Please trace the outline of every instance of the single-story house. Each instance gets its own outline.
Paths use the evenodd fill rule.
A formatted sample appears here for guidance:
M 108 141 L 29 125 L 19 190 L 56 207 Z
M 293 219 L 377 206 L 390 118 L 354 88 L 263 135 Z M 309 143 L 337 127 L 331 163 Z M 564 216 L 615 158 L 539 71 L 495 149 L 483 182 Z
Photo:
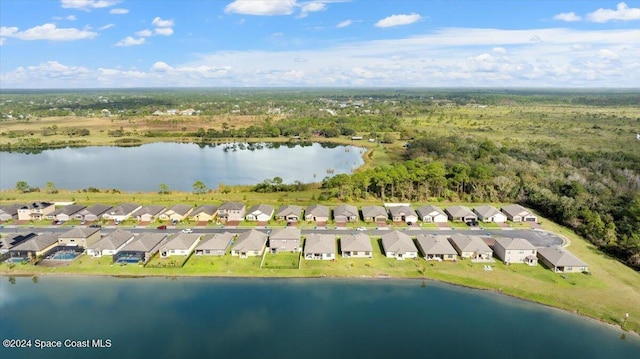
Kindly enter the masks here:
M 553 247 L 542 248 L 538 248 L 537 253 L 538 259 L 547 267 L 557 273 L 570 273 L 587 272 L 589 269 L 587 264 L 575 256 L 566 249 L 560 246 L 551 246 Z
M 483 205 L 474 208 L 473 211 L 477 216 L 478 220 L 484 222 L 488 222 L 503 223 L 507 221 L 507 216 L 494 207 L 487 205 Z
M 297 228 L 293 227 L 288 227 L 284 228 L 273 229 L 269 236 L 269 248 L 272 253 L 285 252 L 299 252 L 301 249 L 301 230 Z
M 352 205 L 346 204 L 336 206 L 333 210 L 333 215 L 335 222 L 340 223 L 353 222 L 357 222 L 359 219 L 359 213 L 357 207 Z
M 113 257 L 115 263 L 125 262 L 126 263 L 141 263 L 146 264 L 159 249 L 166 240 L 167 236 L 165 233 L 144 233 L 139 236 L 122 247 Z
M 389 210 L 391 218 L 394 222 L 405 222 L 409 224 L 413 224 L 417 223 L 418 219 L 418 215 L 412 207 L 408 206 L 390 206 Z
M 223 256 L 226 252 L 230 246 L 235 236 L 235 234 L 229 232 L 220 233 L 210 234 L 204 235 L 199 243 L 195 249 L 195 255 L 204 255 Z
M 437 235 L 419 234 L 416 238 L 417 246 L 426 260 L 447 261 L 455 261 L 457 258 L 457 252 L 445 236 Z
M 139 209 L 132 214 L 132 217 L 136 218 L 140 222 L 152 222 L 159 218 L 160 215 L 165 211 L 166 207 L 161 205 L 148 205 Z
M 182 221 L 187 218 L 189 214 L 193 211 L 193 207 L 183 204 L 177 204 L 172 206 L 164 212 L 160 214 L 159 219 L 165 221 Z
M 91 227 L 76 227 L 64 233 L 59 236 L 58 241 L 59 245 L 64 246 L 77 246 L 82 248 L 86 248 L 98 242 L 101 238 L 100 229 Z
M 50 251 L 58 247 L 58 234 L 54 233 L 42 233 L 16 245 L 9 250 L 9 257 L 14 258 L 23 258 L 31 260 L 35 260 L 39 257 L 45 256 Z
M 74 218 L 81 221 L 92 222 L 99 220 L 103 214 L 107 213 L 107 212 L 113 208 L 110 205 L 96 204 L 83 209 L 75 214 L 74 213 Z
M 129 203 L 125 203 L 112 208 L 102 214 L 102 218 L 106 220 L 110 220 L 117 221 L 121 222 L 130 218 L 134 212 L 142 208 L 141 204 Z
M 336 257 L 336 242 L 335 235 L 329 234 L 319 234 L 313 233 L 306 236 L 304 247 L 304 258 L 307 260 L 334 260 Z
M 347 258 L 372 258 L 373 254 L 373 249 L 370 237 L 363 233 L 359 233 L 355 234 L 351 234 L 340 236 L 340 246 L 342 257 Z
M 167 241 L 160 247 L 159 252 L 161 258 L 167 258 L 171 256 L 186 256 L 190 255 L 197 245 L 200 239 L 201 235 L 194 233 L 179 233 L 178 235 L 172 238 Z
M 330 216 L 330 211 L 329 207 L 320 204 L 311 205 L 305 208 L 305 220 L 311 222 L 311 221 L 316 222 L 321 222 L 325 223 L 329 220 Z
M 288 222 L 295 222 L 299 221 L 302 215 L 302 210 L 303 210 L 301 206 L 293 205 L 284 205 L 279 207 L 275 215 L 277 220 L 284 220 Z
M 106 236 L 101 239 L 94 244 L 87 247 L 87 255 L 98 258 L 107 255 L 114 255 L 128 243 L 134 239 L 134 234 L 128 231 L 120 230 L 119 229 Z
M 445 213 L 447 214 L 449 220 L 457 222 L 474 222 L 478 219 L 477 215 L 468 208 L 464 206 L 450 206 L 445 209 Z
M 0 237 L 0 255 L 8 252 L 12 248 L 19 244 L 28 240 L 35 237 L 37 235 L 34 233 L 10 233 Z
M 245 217 L 246 221 L 268 222 L 272 217 L 274 213 L 275 209 L 273 206 L 265 204 L 259 204 L 251 207 Z
M 526 240 L 521 238 L 513 238 L 495 237 L 493 249 L 497 257 L 507 264 L 518 263 L 525 263 L 529 265 L 537 265 L 538 260 L 537 257 L 537 251 L 536 247 Z
M 232 256 L 238 256 L 241 258 L 246 258 L 252 256 L 261 256 L 266 246 L 267 241 L 268 237 L 266 233 L 252 229 L 238 235 L 236 243 L 232 248 L 231 253 Z
M 43 219 L 49 214 L 55 211 L 55 207 L 54 203 L 46 202 L 31 202 L 33 203 L 26 204 L 18 208 L 18 220 L 23 221 L 38 221 Z
M 390 258 L 395 258 L 399 260 L 403 260 L 407 258 L 418 258 L 418 250 L 410 236 L 400 231 L 395 230 L 393 231 L 382 235 L 382 245 L 386 256 Z
M 493 252 L 489 246 L 478 236 L 465 235 L 457 233 L 449 238 L 450 243 L 455 249 L 460 257 L 480 261 L 492 261 Z
M 537 216 L 523 206 L 516 204 L 511 204 L 513 205 L 508 205 L 501 208 L 501 211 L 506 215 L 507 219 L 513 222 L 538 222 Z
M 363 220 L 366 222 L 386 222 L 389 216 L 387 211 L 384 207 L 380 206 L 362 206 L 362 212 Z
M 86 208 L 86 206 L 73 204 L 70 204 L 57 209 L 53 212 L 47 215 L 47 219 L 54 219 L 58 221 L 68 221 L 72 219 L 78 212 Z
M 445 223 L 448 221 L 448 217 L 446 213 L 439 207 L 434 205 L 425 205 L 427 206 L 422 206 L 417 209 L 418 215 L 421 221 L 425 223 Z
M 4 222 L 6 221 L 13 220 L 17 220 L 18 218 L 18 209 L 24 206 L 24 204 L 9 204 L 11 205 L 7 205 L 0 207 L 0 221 Z
M 208 222 L 214 219 L 218 209 L 218 207 L 214 205 L 202 205 L 198 207 L 190 214 L 190 218 L 198 222 Z
M 246 208 L 245 204 L 238 202 L 226 202 L 221 205 L 218 209 L 217 214 L 219 219 L 224 222 L 233 221 L 243 221 L 245 216 Z

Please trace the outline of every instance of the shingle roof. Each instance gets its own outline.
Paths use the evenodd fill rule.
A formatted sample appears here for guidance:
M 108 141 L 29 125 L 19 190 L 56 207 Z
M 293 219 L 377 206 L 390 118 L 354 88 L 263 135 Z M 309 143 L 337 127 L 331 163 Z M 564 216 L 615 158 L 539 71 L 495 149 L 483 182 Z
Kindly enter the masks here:
M 417 214 L 414 209 L 408 206 L 393 206 L 389 208 L 390 214 L 391 212 L 392 217 L 411 216 L 417 216 Z
M 200 234 L 192 233 L 180 233 L 175 237 L 171 239 L 161 246 L 160 249 L 161 251 L 178 250 L 185 250 L 190 248 L 201 236 Z
M 98 216 L 108 211 L 112 208 L 112 206 L 100 204 L 97 204 L 90 206 L 76 213 L 84 216 L 89 215 L 94 215 Z
M 125 203 L 118 206 L 112 208 L 107 212 L 111 215 L 125 215 L 130 213 L 140 206 L 139 204 L 129 203 Z
M 455 250 L 451 244 L 446 238 L 445 236 L 435 235 L 419 234 L 416 239 L 425 255 L 432 255 L 441 254 L 445 255 L 450 254 L 457 254 L 456 250 Z
M 370 237 L 363 233 L 358 233 L 356 234 L 350 234 L 342 236 L 341 235 L 340 242 L 342 252 L 348 251 L 350 252 L 359 251 L 365 251 L 372 252 L 373 250 L 371 243 Z
M 202 238 L 201 242 L 197 245 L 196 249 L 205 250 L 225 250 L 229 245 L 235 235 L 235 234 L 228 232 L 218 233 L 206 235 Z
M 491 249 L 480 237 L 476 236 L 465 235 L 457 233 L 450 237 L 457 247 L 463 252 L 486 253 L 492 253 Z
M 191 213 L 191 217 L 195 217 L 196 215 L 200 213 L 204 213 L 209 215 L 213 215 L 216 211 L 218 207 L 214 205 L 202 205 L 197 208 Z
M 311 205 L 306 208 L 305 212 L 305 216 L 312 215 L 322 217 L 329 217 L 330 211 L 330 209 L 326 206 L 319 204 L 314 204 L 316 205 Z
M 177 204 L 172 206 L 167 210 L 176 214 L 181 215 L 183 216 L 187 214 L 192 207 L 188 205 L 182 204 Z
M 538 248 L 538 253 L 548 261 L 552 264 L 557 267 L 586 267 L 587 264 L 575 256 L 570 252 L 564 248 L 559 246 L 551 246 L 553 247 L 542 248 Z
M 285 228 L 281 228 L 275 229 L 270 233 L 269 238 L 271 239 L 280 240 L 284 239 L 288 240 L 291 239 L 295 239 L 300 240 L 301 236 L 301 230 L 298 228 L 291 227 L 287 227 Z
M 80 228 L 82 227 L 76 227 L 60 235 L 59 238 L 86 238 L 101 230 L 98 228 L 86 227 Z
M 445 212 L 439 207 L 434 205 L 425 205 L 427 206 L 422 206 L 417 209 L 417 211 L 419 214 L 421 218 L 427 216 L 427 215 L 434 216 L 438 214 L 445 216 L 446 216 Z
M 417 248 L 411 239 L 411 237 L 404 233 L 395 230 L 393 231 L 382 235 L 382 242 L 385 252 L 392 252 L 402 254 L 409 252 L 417 252 Z
M 265 245 L 267 240 L 267 234 L 260 231 L 254 230 L 252 230 L 242 233 L 238 236 L 236 244 L 231 248 L 236 251 L 261 251 Z
M 342 215 L 347 216 L 354 216 L 358 217 L 359 215 L 357 207 L 352 205 L 346 204 L 341 204 L 343 205 L 339 205 L 334 208 L 334 217 Z
M 132 214 L 135 217 L 141 216 L 147 214 L 154 216 L 158 215 L 165 210 L 165 207 L 160 205 L 148 205 L 141 208 Z
M 264 204 L 259 204 L 251 207 L 248 212 L 249 213 L 259 212 L 264 214 L 271 215 L 274 211 L 274 207 L 270 205 Z
M 240 202 L 226 202 L 219 206 L 218 210 L 221 211 L 238 211 L 245 207 L 245 204 Z
M 21 251 L 40 251 L 58 242 L 58 234 L 54 233 L 42 233 L 37 236 L 30 239 L 15 246 L 10 250 Z
M 511 204 L 513 205 L 508 205 L 501 208 L 502 212 L 510 216 L 522 216 L 531 214 L 531 212 L 522 206 L 517 204 Z
M 497 214 L 501 214 L 501 212 L 495 208 L 491 206 L 487 205 L 484 205 L 473 208 L 475 209 L 472 210 L 480 216 L 484 218 L 495 216 Z
M 93 245 L 88 248 L 95 251 L 110 250 L 115 250 L 117 249 L 134 236 L 134 234 L 130 232 L 118 229 L 100 240 Z
M 33 238 L 37 235 L 34 233 L 10 233 L 0 238 L 0 249 L 5 250 L 11 249 L 12 247 L 16 246 L 21 243 Z
M 521 238 L 512 238 L 496 237 L 494 239 L 495 243 L 499 245 L 503 248 L 507 250 L 534 250 L 537 248 L 526 240 Z
M 301 212 L 302 212 L 302 208 L 301 206 L 293 205 L 284 205 L 280 207 L 279 207 L 277 211 L 276 216 L 281 217 L 292 215 L 300 216 Z
M 363 206 L 362 209 L 362 213 L 364 217 L 370 217 L 385 216 L 385 218 L 388 214 L 385 208 L 381 206 Z
M 335 235 L 327 234 L 319 234 L 313 233 L 306 236 L 304 248 L 304 253 L 328 253 L 335 254 L 336 250 Z
M 144 233 L 130 242 L 121 249 L 121 251 L 127 251 L 150 252 L 156 247 L 166 238 L 166 234 L 162 233 Z
M 468 208 L 464 206 L 450 206 L 445 209 L 445 212 L 449 213 L 452 217 L 456 218 L 470 216 L 476 216 L 476 214 L 474 213 Z
M 56 215 L 61 214 L 72 215 L 86 208 L 86 206 L 80 205 L 71 204 L 71 205 L 64 206 L 54 211 L 51 215 L 55 216 Z

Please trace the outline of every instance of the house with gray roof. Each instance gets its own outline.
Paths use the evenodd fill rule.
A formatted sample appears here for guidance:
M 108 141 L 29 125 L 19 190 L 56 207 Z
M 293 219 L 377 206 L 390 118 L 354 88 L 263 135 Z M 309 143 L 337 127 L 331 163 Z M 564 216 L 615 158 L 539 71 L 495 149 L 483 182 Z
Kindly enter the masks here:
M 286 252 L 297 252 L 301 251 L 301 230 L 297 228 L 293 227 L 288 227 L 282 228 L 273 229 L 269 235 L 269 246 L 271 253 Z
M 37 235 L 34 233 L 9 233 L 1 236 L 0 239 L 0 255 L 8 252 L 12 248 L 19 244 L 28 240 L 35 237 Z
M 389 206 L 389 210 L 391 218 L 394 222 L 405 222 L 409 224 L 413 224 L 417 223 L 418 219 L 418 215 L 412 207 L 408 206 L 400 205 L 402 206 Z
M 148 205 L 139 209 L 132 214 L 132 217 L 136 218 L 140 222 L 152 222 L 159 218 L 160 215 L 165 211 L 166 207 L 161 205 Z
M 0 207 L 0 222 L 5 222 L 11 220 L 17 220 L 18 218 L 18 209 L 24 206 L 24 204 L 16 203 L 18 204 L 13 204 L 5 205 Z
M 386 257 L 391 258 L 395 258 L 399 260 L 403 260 L 409 258 L 418 258 L 418 250 L 410 236 L 400 231 L 395 230 L 382 235 L 382 244 Z
M 445 213 L 446 213 L 450 221 L 459 222 L 475 222 L 478 218 L 476 214 L 471 211 L 468 207 L 462 206 L 450 206 L 445 209 Z
M 142 234 L 135 238 L 120 249 L 113 258 L 115 263 L 141 263 L 146 264 L 158 251 L 167 238 L 167 234 L 163 233 L 152 233 L 148 232 Z
M 574 273 L 587 272 L 589 269 L 587 264 L 578 258 L 566 249 L 560 246 L 551 246 L 553 247 L 542 248 L 538 248 L 537 255 L 538 259 L 547 267 L 556 273 Z
M 246 207 L 244 203 L 238 202 L 226 202 L 219 206 L 217 213 L 219 219 L 224 222 L 234 221 L 243 221 L 245 216 L 246 211 Z
M 305 220 L 309 222 L 326 223 L 329 219 L 330 215 L 330 211 L 329 207 L 320 204 L 310 205 L 310 206 L 306 207 L 305 212 Z
M 417 213 L 420 220 L 425 223 L 445 223 L 448 221 L 448 217 L 446 213 L 439 207 L 434 205 L 425 205 L 427 206 L 422 206 L 417 209 Z
M 306 236 L 304 247 L 304 256 L 305 260 L 334 260 L 336 256 L 336 242 L 335 235 L 329 234 L 323 234 L 313 233 Z
M 340 247 L 341 253 L 343 258 L 373 258 L 373 249 L 370 237 L 363 233 L 352 234 L 342 235 L 340 238 Z
M 251 207 L 248 211 L 245 217 L 246 221 L 268 222 L 272 217 L 276 209 L 272 206 L 267 204 L 259 204 Z
M 23 221 L 38 221 L 43 219 L 49 214 L 55 211 L 55 207 L 54 203 L 38 201 L 25 204 L 18 209 L 18 220 Z
M 167 240 L 159 249 L 160 257 L 163 258 L 167 258 L 173 256 L 183 256 L 185 257 L 190 255 L 197 245 L 202 235 L 195 233 L 180 233 L 174 237 Z
M 358 222 L 359 218 L 359 213 L 357 207 L 352 205 L 346 204 L 342 204 L 337 206 L 333 209 L 333 213 L 334 221 L 338 223 L 354 222 Z
M 465 258 L 469 258 L 474 261 L 493 261 L 493 252 L 489 246 L 478 236 L 467 235 L 456 233 L 449 238 L 450 243 L 455 249 L 460 257 Z
M 522 206 L 517 204 L 511 204 L 513 205 L 508 205 L 501 208 L 501 210 L 507 217 L 507 219 L 513 222 L 534 222 L 534 223 L 538 221 L 537 216 L 529 210 Z
M 33 261 L 40 257 L 44 257 L 51 251 L 58 247 L 58 234 L 54 233 L 42 233 L 16 245 L 9 249 L 9 257 L 14 258 L 23 258 L 27 260 Z
M 231 255 L 240 257 L 241 258 L 247 258 L 253 256 L 261 256 L 265 249 L 268 237 L 266 233 L 252 229 L 252 230 L 244 232 L 238 235 L 236 243 L 231 250 Z
M 457 260 L 457 252 L 455 249 L 447 239 L 446 236 L 440 235 L 422 234 L 418 234 L 416 238 L 417 246 L 426 260 L 447 261 L 453 261 Z
M 507 264 L 520 263 L 524 263 L 530 265 L 537 265 L 538 260 L 537 257 L 537 251 L 536 247 L 526 240 L 521 238 L 513 238 L 495 237 L 494 240 L 493 250 L 497 257 Z
M 207 222 L 211 221 L 215 218 L 218 208 L 217 206 L 204 204 L 198 207 L 190 214 L 190 218 L 198 222 Z
M 82 248 L 86 248 L 94 244 L 101 239 L 100 229 L 91 227 L 76 227 L 60 235 L 58 239 L 59 246 L 77 246 Z
M 380 206 L 362 206 L 362 212 L 363 220 L 366 222 L 385 222 L 388 218 L 388 212 L 384 207 Z
M 207 234 L 203 236 L 198 244 L 195 249 L 195 255 L 199 256 L 203 255 L 218 256 L 224 256 L 233 241 L 235 234 L 228 232 L 224 232 L 222 233 L 217 233 Z
M 86 251 L 87 255 L 98 258 L 107 255 L 114 255 L 128 243 L 134 239 L 134 234 L 128 231 L 119 229 L 102 238 L 92 245 L 88 246 Z
M 473 211 L 477 216 L 479 221 L 486 222 L 503 223 L 507 221 L 507 216 L 494 207 L 487 205 L 481 205 L 483 206 L 474 207 Z
M 54 219 L 58 221 L 63 221 L 65 222 L 71 220 L 75 214 L 82 210 L 86 208 L 86 206 L 82 205 L 71 204 L 59 208 L 54 211 L 46 216 L 47 219 Z
M 113 207 L 109 205 L 100 204 L 96 204 L 85 208 L 74 214 L 74 219 L 87 222 L 93 222 L 99 220 L 103 214 L 107 213 Z
M 159 219 L 165 221 L 174 221 L 178 222 L 182 221 L 187 218 L 189 214 L 193 211 L 193 207 L 189 205 L 183 204 L 175 204 L 161 214 L 159 215 Z
M 275 215 L 277 220 L 284 220 L 288 222 L 295 222 L 299 221 L 302 216 L 302 210 L 303 210 L 301 206 L 293 205 L 284 205 L 279 207 Z
M 141 204 L 133 203 L 124 203 L 110 209 L 102 214 L 102 218 L 106 220 L 111 220 L 121 222 L 130 218 L 134 212 L 142 208 Z

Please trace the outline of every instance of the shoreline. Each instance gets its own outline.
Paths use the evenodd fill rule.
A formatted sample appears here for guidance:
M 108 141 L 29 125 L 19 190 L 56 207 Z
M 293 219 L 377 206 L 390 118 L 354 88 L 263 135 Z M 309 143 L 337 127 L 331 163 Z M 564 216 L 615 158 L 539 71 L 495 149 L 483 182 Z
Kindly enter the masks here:
M 4 277 L 8 278 L 15 277 L 21 278 L 46 277 L 66 277 L 71 278 L 84 277 L 93 278 L 97 277 L 102 278 L 109 277 L 117 279 L 131 279 L 162 278 L 169 279 L 173 278 L 214 279 L 252 279 L 281 280 L 302 279 L 321 280 L 323 279 L 352 281 L 350 280 L 393 281 L 401 280 L 414 281 L 427 281 L 449 285 L 457 287 L 488 292 L 527 302 L 533 304 L 540 305 L 546 308 L 559 311 L 590 320 L 598 324 L 604 325 L 612 329 L 621 331 L 624 336 L 630 334 L 640 340 L 640 332 L 624 328 L 619 324 L 613 323 L 581 313 L 579 310 L 571 310 L 536 301 L 532 299 L 504 292 L 503 290 L 483 287 L 478 287 L 442 280 L 428 277 L 418 278 L 390 276 L 356 276 L 352 277 L 348 276 L 330 276 L 326 275 L 314 276 L 256 276 L 224 275 L 186 275 L 182 274 L 173 276 L 164 274 L 126 275 L 119 275 L 95 273 L 43 273 L 39 274 L 29 273 L 17 273 L 12 276 L 0 271 L 0 278 Z

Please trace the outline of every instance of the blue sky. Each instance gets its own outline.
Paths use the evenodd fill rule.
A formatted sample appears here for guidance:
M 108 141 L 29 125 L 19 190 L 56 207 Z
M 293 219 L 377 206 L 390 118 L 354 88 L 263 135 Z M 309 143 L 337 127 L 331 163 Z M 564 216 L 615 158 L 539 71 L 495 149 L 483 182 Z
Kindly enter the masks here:
M 553 0 L 521 1 L 337 0 L 238 0 L 234 1 L 178 0 L 1 0 L 0 5 L 0 88 L 65 88 L 281 86 L 308 87 L 599 87 L 640 87 L 640 1 L 569 1 Z

